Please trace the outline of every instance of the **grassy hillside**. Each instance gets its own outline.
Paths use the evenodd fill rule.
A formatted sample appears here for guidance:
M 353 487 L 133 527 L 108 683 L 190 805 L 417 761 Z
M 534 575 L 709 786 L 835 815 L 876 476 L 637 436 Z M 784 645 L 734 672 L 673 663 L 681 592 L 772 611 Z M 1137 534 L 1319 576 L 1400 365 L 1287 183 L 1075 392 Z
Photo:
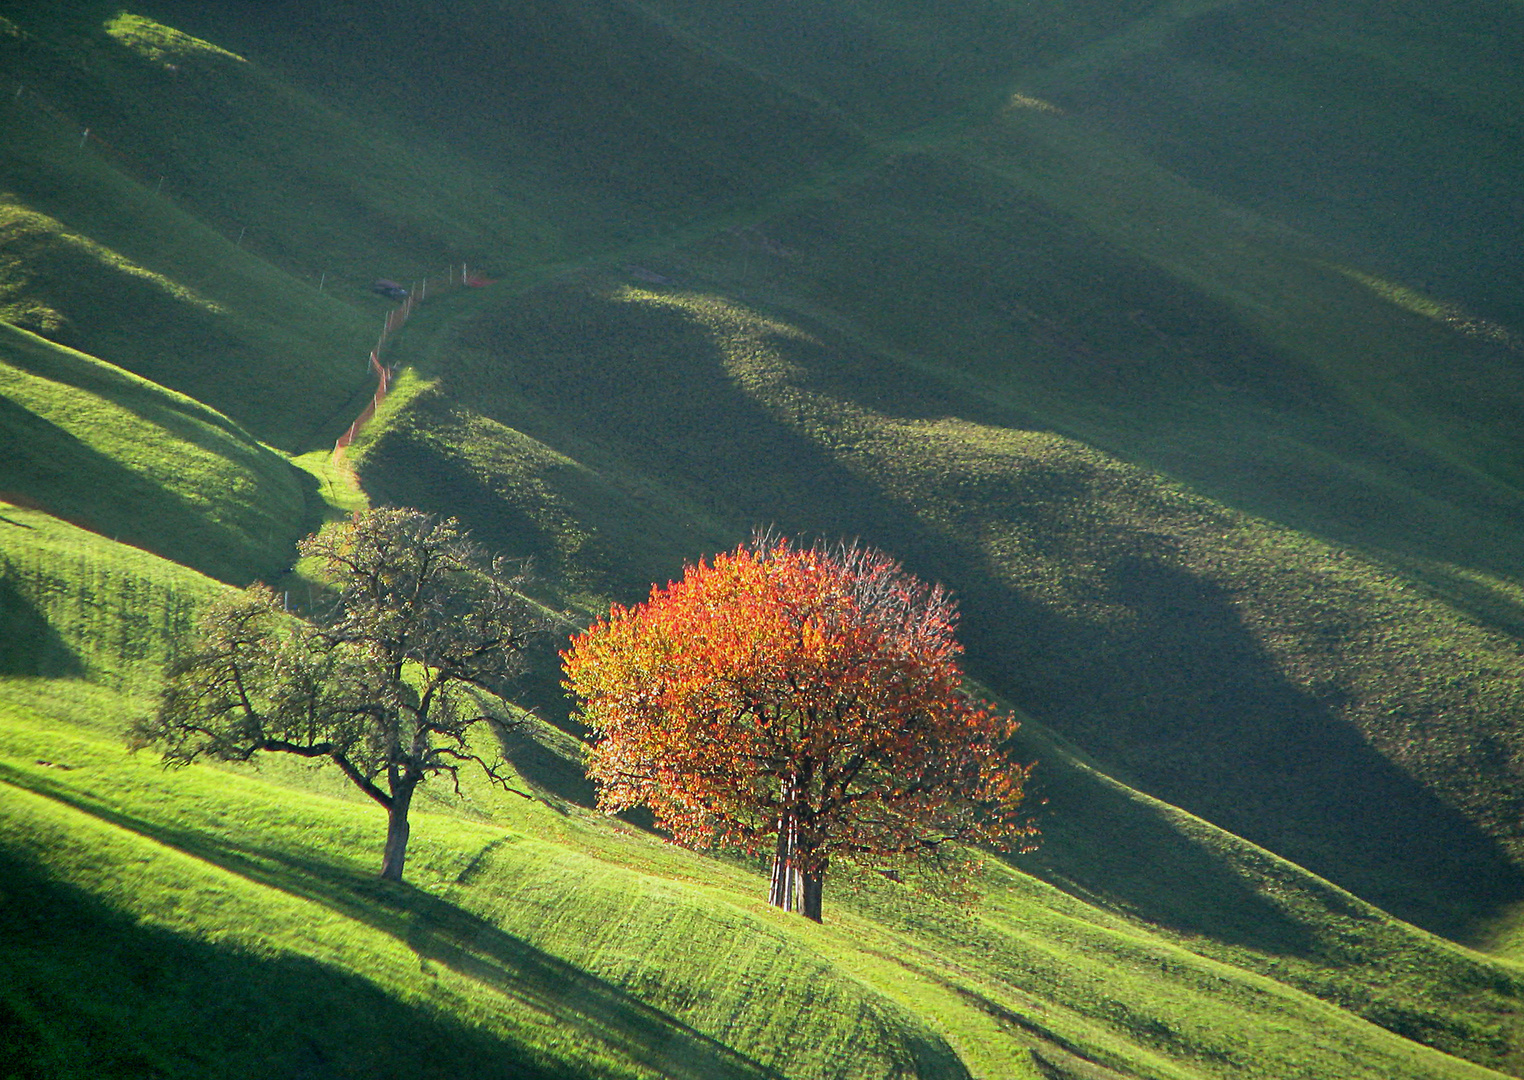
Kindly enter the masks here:
M 510 1075 L 823 1076 L 964 1076 L 953 1049 L 976 1076 L 1053 1075 L 1039 1060 L 1085 1076 L 1497 1076 L 1444 1056 L 1289 987 L 1299 975 L 1380 1022 L 1506 1066 L 1512 1059 L 1512 1009 L 1524 983 L 1511 968 L 1438 942 L 1241 843 L 1134 794 L 1109 807 L 1108 827 L 1149 825 L 1159 865 L 1174 870 L 1193 848 L 1229 854 L 1239 888 L 1279 918 L 1255 920 L 1260 939 L 1234 943 L 1232 962 L 1202 954 L 1225 947 L 1158 929 L 996 865 L 984 877 L 979 905 L 965 909 L 866 881 L 833 901 L 825 927 L 807 926 L 762 907 L 758 871 L 687 855 L 577 810 L 494 800 L 478 787 L 419 816 L 409 887 L 382 888 L 369 877 L 383 822 L 371 805 L 199 768 L 178 773 L 14 707 L 3 726 L 9 905 L 7 1019 L 19 1042 L 49 1049 L 21 1059 L 48 1075 L 154 1068 L 171 1075 L 273 1074 L 306 1068 L 325 1076 L 485 1069 Z M 216 1023 L 221 1011 L 249 1009 L 256 1025 Z M 295 772 L 285 783 L 326 786 L 310 773 Z M 1247 958 L 1277 978 L 1250 974 Z M 26 917 L 45 903 L 52 918 Z M 1063 863 L 1062 839 L 1048 858 Z
M 1475 1077 L 1524 1074 L 1519 704 L 1524 696 L 1524 392 L 1518 170 L 1518 4 L 1204 3 L 511 0 L 467 6 L 412 0 L 356 5 L 0 2 L 0 389 L 0 1056 L 14 1074 L 894 1077 Z M 298 766 L 166 772 L 119 741 L 217 583 L 290 577 L 294 537 L 367 496 L 458 514 L 490 545 L 536 558 L 544 594 L 583 619 L 770 522 L 806 535 L 861 536 L 958 591 L 972 672 L 1030 717 L 1019 751 L 1039 759 L 1047 844 L 1035 857 L 992 863 L 963 900 L 833 875 L 821 928 L 767 910 L 756 866 L 679 852 L 631 825 L 594 816 L 549 650 L 524 685 L 503 743 L 538 803 L 431 791 L 404 889 L 372 882 L 384 817 L 333 777 Z M 374 389 L 364 360 L 392 303 L 370 290 L 377 278 L 417 282 L 464 261 L 497 284 L 429 300 L 387 348 L 398 388 L 350 453 L 365 491 L 350 491 L 326 452 Z
M 745 911 L 691 901 L 684 891 L 478 823 L 422 817 L 431 838 L 414 853 L 413 887 L 378 891 L 346 849 L 375 840 L 369 809 L 212 774 L 187 776 L 168 786 L 150 762 L 124 763 L 117 749 L 36 732 L 13 714 L 7 726 L 8 750 L 24 758 L 41 750 L 60 761 L 7 772 L 8 901 L 26 909 L 45 899 L 62 901 L 64 917 L 17 926 L 6 991 L 18 1041 L 52 1043 L 41 1065 L 58 1073 L 153 1068 L 171 1075 L 282 1075 L 304 1067 L 333 1075 L 443 1075 L 461 1069 L 508 1076 L 764 1076 L 780 1065 L 797 1072 L 830 1073 L 830 1055 L 855 1047 L 846 1075 L 891 1076 L 920 1059 L 919 1075 L 966 1076 L 941 1041 L 916 1022 Z M 653 969 L 630 960 L 675 933 L 732 957 L 724 976 L 697 987 L 651 986 Z M 519 902 L 513 919 L 501 924 L 470 882 L 480 876 L 550 898 L 577 885 L 585 901 L 573 922 L 532 934 L 532 904 Z M 69 780 L 114 771 L 105 804 Z M 114 968 L 101 969 L 88 946 L 126 937 Z M 628 932 L 598 948 L 588 936 L 612 917 Z M 790 1026 L 774 1019 L 800 1009 L 806 994 L 820 1005 Z M 218 1014 L 259 1016 L 254 1024 L 219 1025 Z M 505 861 L 494 853 L 521 840 L 529 849 Z M 763 986 L 792 989 L 770 1001 L 754 1001 Z M 370 1014 L 363 1027 L 348 1022 L 358 1010 Z M 455 894 L 474 895 L 480 913 Z M 86 1022 L 58 1024 L 60 1012 Z
M 1517 5 L 1469 0 L 1438 11 L 1422 4 L 1308 3 L 1182 5 L 1183 16 L 1103 62 L 1081 55 L 1033 80 L 1032 87 L 1100 122 L 1191 182 L 1296 227 L 1423 291 L 1432 290 L 1516 328 L 1524 317 L 1514 169 L 1524 138 L 1516 103 L 1521 77 L 1513 47 L 1524 22 Z
M 9 413 L 0 431 L 0 488 L 10 500 L 23 499 L 116 540 L 153 550 L 171 560 L 240 585 L 279 572 L 293 557 L 295 539 L 320 520 L 308 504 L 310 478 L 211 409 L 83 354 L 56 345 L 9 324 L 0 324 L 0 407 Z
M 79 144 L 79 132 L 32 107 L 31 91 L 7 105 L 8 152 L 0 180 L 0 224 L 7 241 L 0 262 L 0 301 L 8 321 L 192 397 L 244 423 L 256 436 L 290 451 L 339 429 L 362 383 L 365 351 L 373 344 L 365 317 L 308 283 L 281 273 L 242 248 L 197 217 Z
M 1153 790 L 1435 929 L 1464 937 L 1473 921 L 1520 897 L 1510 743 L 1522 668 L 1516 643 L 1457 602 L 1418 587 L 1380 560 L 1242 514 L 1034 424 L 1031 418 L 815 322 L 771 316 L 711 293 L 611 284 L 538 289 L 466 324 L 440 356 L 439 382 L 365 452 L 361 473 L 380 497 L 439 508 L 460 506 L 483 535 L 563 569 L 574 588 L 629 598 L 679 572 L 683 559 L 741 538 L 754 522 L 874 538 L 960 591 L 975 669 L 1037 716 Z
M 220 587 L 210 578 L 122 543 L 115 542 L 35 510 L 0 501 L 0 701 L 40 710 L 56 724 L 95 731 L 98 738 L 115 739 L 156 698 L 163 668 L 193 626 L 197 611 Z

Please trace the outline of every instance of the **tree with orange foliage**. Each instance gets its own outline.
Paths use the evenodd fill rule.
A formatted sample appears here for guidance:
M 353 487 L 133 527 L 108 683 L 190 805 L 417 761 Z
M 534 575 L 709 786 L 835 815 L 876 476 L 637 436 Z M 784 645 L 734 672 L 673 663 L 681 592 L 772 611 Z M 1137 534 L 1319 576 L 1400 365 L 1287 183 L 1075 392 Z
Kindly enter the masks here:
M 839 858 L 889 873 L 926 858 L 943 862 L 951 844 L 1030 845 L 1038 831 L 1023 811 L 1024 789 L 1032 767 L 1009 760 L 1002 750 L 1018 721 L 971 699 L 962 688 L 955 603 L 941 586 L 928 586 L 884 553 L 857 545 L 803 547 L 765 535 L 752 544 L 698 563 L 636 607 L 617 606 L 563 651 L 565 686 L 583 702 L 582 715 L 595 736 L 588 755 L 600 806 L 611 812 L 645 804 L 677 843 L 692 847 L 733 846 L 774 857 L 770 903 L 819 921 L 825 872 Z

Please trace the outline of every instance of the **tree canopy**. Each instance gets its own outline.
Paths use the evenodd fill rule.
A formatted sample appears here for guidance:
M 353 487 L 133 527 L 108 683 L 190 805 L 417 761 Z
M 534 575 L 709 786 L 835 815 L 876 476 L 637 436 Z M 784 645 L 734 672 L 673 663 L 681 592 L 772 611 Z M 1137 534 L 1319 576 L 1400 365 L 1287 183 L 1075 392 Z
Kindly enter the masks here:
M 1018 721 L 970 698 L 963 688 L 954 600 L 939 586 L 929 586 L 880 551 L 857 545 L 799 547 L 787 540 L 767 537 L 695 565 L 637 607 L 616 606 L 563 652 L 566 687 L 583 701 L 582 716 L 594 734 L 588 761 L 601 806 L 611 811 L 646 805 L 677 842 L 691 846 L 736 846 L 775 858 L 770 902 L 819 920 L 825 869 L 837 858 L 892 872 L 909 863 L 943 858 L 952 844 L 1028 845 L 1037 833 L 1022 804 L 1032 766 L 1015 763 L 1003 750 Z
M 482 758 L 468 739 L 473 726 L 490 719 L 481 695 L 501 696 L 522 666 L 522 650 L 542 624 L 518 592 L 523 576 L 503 558 L 490 558 L 464 534 L 455 518 L 441 520 L 411 509 L 379 508 L 324 529 L 299 543 L 300 554 L 320 559 L 333 590 L 308 620 L 289 615 L 272 589 L 260 584 L 225 597 L 205 613 L 194 646 L 172 664 L 157 713 L 132 729 L 133 744 L 160 746 L 167 763 L 184 764 L 203 758 L 241 762 L 270 751 L 332 761 L 354 785 L 387 810 L 389 823 L 381 876 L 401 880 L 409 834 L 408 811 L 416 787 L 431 775 L 446 773 L 459 789 L 459 768 L 473 764 L 507 789 L 500 759 Z

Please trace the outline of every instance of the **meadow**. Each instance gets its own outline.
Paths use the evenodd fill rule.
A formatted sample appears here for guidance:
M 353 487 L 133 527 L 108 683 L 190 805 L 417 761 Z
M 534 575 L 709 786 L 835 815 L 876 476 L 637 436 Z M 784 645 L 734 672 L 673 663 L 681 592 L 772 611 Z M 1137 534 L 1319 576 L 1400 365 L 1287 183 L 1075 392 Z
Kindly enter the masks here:
M 1475 1077 L 1524 1074 L 1524 865 L 1517 715 L 1524 693 L 1523 412 L 1519 68 L 1504 46 L 1524 16 L 1504 0 L 1423 5 L 1168 3 L 526 0 L 470 7 L 392 0 L 357 7 L 0 1 L 0 617 L 0 1071 L 17 1076 L 1033 1077 Z M 550 641 L 499 716 L 501 749 L 536 801 L 426 786 L 405 886 L 375 881 L 385 817 L 334 774 L 288 762 L 169 770 L 123 743 L 212 595 L 264 579 L 301 612 L 318 587 L 294 543 L 324 520 L 384 501 L 458 515 L 487 546 L 535 560 L 534 594 L 566 632 L 769 523 L 805 537 L 861 537 L 957 592 L 971 678 L 1025 720 L 1015 753 L 1038 762 L 1044 846 L 1029 856 L 989 859 L 968 891 L 833 875 L 821 926 L 767 908 L 763 868 L 728 853 L 686 853 L 630 820 L 596 814 Z M 375 389 L 366 359 L 390 307 L 374 280 L 414 281 L 464 261 L 493 283 L 426 301 L 387 346 L 394 390 L 339 464 L 330 449 Z

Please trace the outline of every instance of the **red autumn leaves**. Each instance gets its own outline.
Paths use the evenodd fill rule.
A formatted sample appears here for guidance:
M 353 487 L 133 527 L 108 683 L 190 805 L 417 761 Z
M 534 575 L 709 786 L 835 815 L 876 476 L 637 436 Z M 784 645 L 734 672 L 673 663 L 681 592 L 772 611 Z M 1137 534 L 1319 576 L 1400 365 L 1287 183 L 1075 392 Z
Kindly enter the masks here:
M 563 653 L 567 687 L 583 701 L 583 718 L 595 735 L 588 759 L 601 806 L 612 811 L 645 804 L 677 842 L 689 846 L 725 845 L 775 855 L 771 902 L 818 919 L 825 870 L 837 858 L 884 870 L 943 854 L 950 843 L 1026 844 L 1037 832 L 1021 808 L 1031 766 L 1014 763 L 1001 751 L 1018 722 L 968 698 L 962 689 L 954 603 L 940 586 L 928 586 L 880 551 L 856 546 L 798 548 L 785 540 L 765 539 L 690 567 L 684 577 L 633 608 L 616 606 Z

